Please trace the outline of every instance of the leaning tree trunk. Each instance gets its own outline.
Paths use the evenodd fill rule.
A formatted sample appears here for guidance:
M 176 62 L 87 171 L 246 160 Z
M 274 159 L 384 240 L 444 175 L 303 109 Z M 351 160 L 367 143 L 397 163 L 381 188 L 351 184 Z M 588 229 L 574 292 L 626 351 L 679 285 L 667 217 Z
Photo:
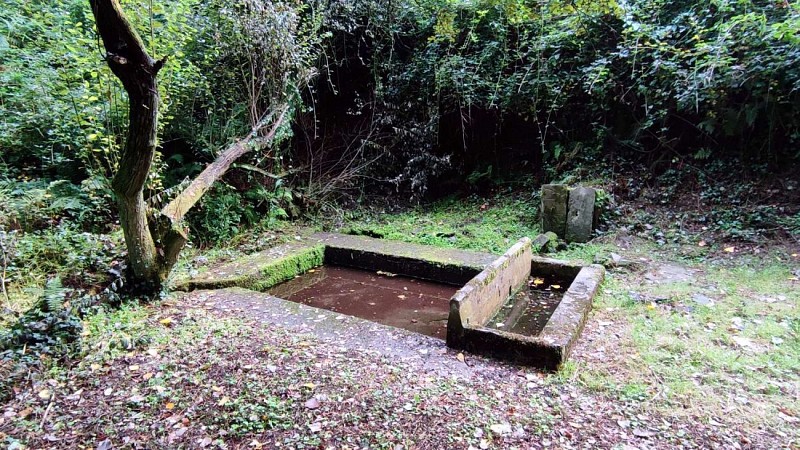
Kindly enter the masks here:
M 187 212 L 216 181 L 225 174 L 235 160 L 252 150 L 269 144 L 282 124 L 288 108 L 285 104 L 257 122 L 248 136 L 235 142 L 223 152 L 182 192 L 160 211 L 149 211 L 144 198 L 144 189 L 156 149 L 159 100 L 157 76 L 166 59 L 155 60 L 148 54 L 142 41 L 123 13 L 118 0 L 90 0 L 98 31 L 107 53 L 106 60 L 111 70 L 121 81 L 129 97 L 129 125 L 128 134 L 117 171 L 112 180 L 112 188 L 115 194 L 130 261 L 133 281 L 138 290 L 153 292 L 160 290 L 188 239 L 182 220 Z M 268 124 L 272 124 L 268 133 L 261 133 Z
M 89 0 L 107 55 L 106 60 L 111 70 L 121 81 L 129 97 L 129 125 L 128 134 L 117 171 L 112 180 L 112 188 L 115 193 L 120 215 L 120 221 L 129 255 L 131 269 L 136 281 L 151 285 L 144 288 L 155 289 L 160 288 L 159 265 L 159 255 L 148 225 L 146 204 L 144 200 L 143 192 L 156 149 L 158 120 L 159 97 L 156 77 L 165 60 L 156 61 L 147 52 L 142 41 L 125 16 L 117 0 Z

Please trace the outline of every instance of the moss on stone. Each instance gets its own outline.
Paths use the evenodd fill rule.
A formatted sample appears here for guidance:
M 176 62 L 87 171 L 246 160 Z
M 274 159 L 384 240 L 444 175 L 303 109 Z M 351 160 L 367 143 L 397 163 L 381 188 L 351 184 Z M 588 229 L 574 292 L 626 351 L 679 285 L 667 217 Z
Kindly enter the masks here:
M 259 268 L 258 274 L 253 282 L 250 286 L 243 286 L 258 290 L 265 290 L 278 284 L 291 279 L 297 276 L 323 264 L 325 247 L 324 245 L 317 245 L 312 247 L 306 248 L 273 261 Z

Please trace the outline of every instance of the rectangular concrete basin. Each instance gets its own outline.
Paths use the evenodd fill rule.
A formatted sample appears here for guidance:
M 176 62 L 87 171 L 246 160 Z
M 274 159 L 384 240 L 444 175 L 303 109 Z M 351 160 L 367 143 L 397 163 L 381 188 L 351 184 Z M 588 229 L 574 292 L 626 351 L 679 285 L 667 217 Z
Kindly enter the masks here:
M 176 288 L 186 290 L 237 287 L 270 293 L 277 297 L 445 339 L 449 347 L 551 370 L 557 369 L 566 359 L 580 332 L 604 272 L 601 266 L 583 266 L 531 255 L 531 240 L 524 237 L 499 258 L 490 254 L 432 247 L 364 237 L 319 232 L 304 242 L 288 244 L 226 264 L 179 283 Z M 519 317 L 524 317 L 527 300 L 519 295 L 539 278 L 548 280 L 551 289 L 557 279 L 563 285 L 551 293 L 551 307 L 535 331 L 519 325 Z M 498 327 L 499 321 L 513 321 Z

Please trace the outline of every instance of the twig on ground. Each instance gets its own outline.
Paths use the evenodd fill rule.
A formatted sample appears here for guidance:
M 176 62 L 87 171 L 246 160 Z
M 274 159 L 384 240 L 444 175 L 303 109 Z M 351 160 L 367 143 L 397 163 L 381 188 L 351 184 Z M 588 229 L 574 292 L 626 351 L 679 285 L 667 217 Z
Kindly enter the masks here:
M 0 257 L 2 260 L 2 271 L 0 271 L 0 285 L 5 301 L 6 307 L 10 307 L 10 300 L 7 289 L 6 285 L 8 260 L 8 251 L 5 242 L 6 233 L 2 232 L 0 235 L 0 253 L 3 253 Z
M 40 431 L 44 430 L 44 428 L 45 422 L 54 402 L 55 394 L 56 393 L 53 393 L 50 398 L 48 405 L 44 413 L 40 422 L 39 427 Z

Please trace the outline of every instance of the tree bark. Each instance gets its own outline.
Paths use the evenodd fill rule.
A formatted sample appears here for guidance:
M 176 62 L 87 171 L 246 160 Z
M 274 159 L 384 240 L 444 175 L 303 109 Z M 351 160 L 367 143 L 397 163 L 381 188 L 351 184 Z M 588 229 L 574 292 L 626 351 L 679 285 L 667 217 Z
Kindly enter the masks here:
M 263 137 L 258 136 L 259 129 L 263 126 L 264 122 L 257 125 L 246 138 L 236 141 L 224 151 L 195 178 L 187 188 L 182 191 L 179 195 L 163 208 L 161 212 L 174 222 L 180 221 L 184 216 L 213 184 L 218 179 L 223 176 L 234 162 L 243 155 L 264 144 L 270 142 L 283 122 L 288 107 L 284 106 L 267 135 Z
M 166 278 L 174 265 L 180 252 L 188 240 L 186 233 L 180 225 L 185 215 L 210 188 L 214 182 L 223 176 L 234 161 L 252 150 L 269 144 L 282 124 L 284 120 L 288 107 L 284 106 L 279 116 L 272 125 L 270 131 L 263 137 L 257 136 L 264 122 L 260 123 L 246 138 L 235 142 L 224 151 L 210 164 L 180 193 L 160 211 L 160 220 L 165 224 L 166 229 L 161 240 L 163 256 L 160 269 L 162 280 Z
M 160 290 L 188 239 L 187 233 L 181 223 L 184 216 L 219 178 L 224 175 L 234 161 L 254 148 L 268 144 L 282 124 L 288 107 L 284 105 L 277 119 L 273 121 L 270 131 L 264 136 L 259 135 L 272 117 L 259 121 L 248 136 L 234 143 L 201 173 L 182 193 L 159 212 L 148 211 L 143 192 L 156 150 L 159 100 L 157 75 L 167 58 L 155 60 L 147 52 L 143 42 L 124 14 L 118 0 L 89 0 L 98 30 L 105 48 L 107 65 L 121 81 L 129 97 L 129 129 L 118 167 L 111 184 L 116 198 L 133 276 L 133 283 L 139 290 L 156 292 Z
M 106 61 L 112 71 L 121 81 L 129 97 L 129 125 L 128 134 L 117 171 L 112 180 L 112 188 L 115 194 L 120 214 L 120 224 L 123 229 L 132 272 L 136 281 L 156 285 L 145 289 L 160 289 L 158 252 L 148 226 L 147 207 L 142 194 L 156 149 L 159 99 L 156 77 L 165 60 L 156 61 L 146 52 L 143 42 L 124 14 L 118 0 L 90 0 L 92 11 L 106 51 Z

